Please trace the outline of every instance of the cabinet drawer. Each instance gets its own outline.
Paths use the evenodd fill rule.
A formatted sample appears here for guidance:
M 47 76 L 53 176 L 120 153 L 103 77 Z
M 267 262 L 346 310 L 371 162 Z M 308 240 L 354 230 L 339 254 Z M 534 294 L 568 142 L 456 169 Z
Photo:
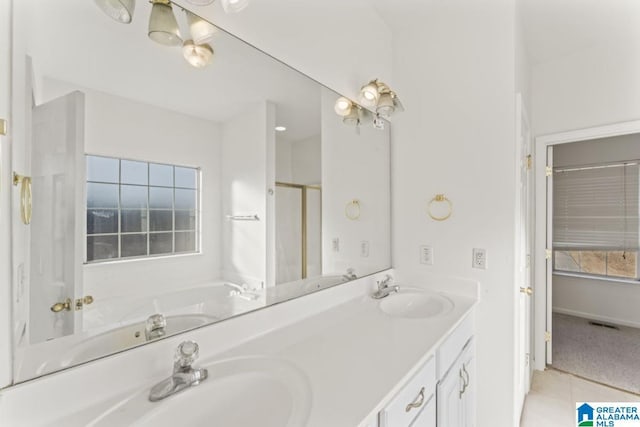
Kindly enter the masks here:
M 387 406 L 379 413 L 379 423 L 380 427 L 408 427 L 421 412 L 427 404 L 431 404 L 435 400 L 436 370 L 435 357 L 431 357 L 416 374 L 399 392 Z M 414 404 L 413 408 L 410 404 Z
M 437 352 L 437 379 L 442 379 L 448 370 L 457 358 L 467 342 L 472 337 L 474 332 L 473 313 L 470 313 L 461 323 L 449 336 L 439 348 Z

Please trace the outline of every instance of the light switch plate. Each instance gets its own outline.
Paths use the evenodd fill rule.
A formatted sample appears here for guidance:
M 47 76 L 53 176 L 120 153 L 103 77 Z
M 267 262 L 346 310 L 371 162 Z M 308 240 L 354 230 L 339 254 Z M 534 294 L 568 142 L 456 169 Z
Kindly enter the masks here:
M 429 246 L 420 246 L 420 263 L 424 265 L 433 265 L 434 260 L 434 256 L 433 247 Z

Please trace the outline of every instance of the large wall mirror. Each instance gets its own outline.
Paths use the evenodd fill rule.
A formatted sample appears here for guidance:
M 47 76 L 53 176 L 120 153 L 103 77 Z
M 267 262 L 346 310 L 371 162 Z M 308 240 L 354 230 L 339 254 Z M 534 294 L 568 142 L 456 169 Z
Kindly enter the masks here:
M 379 130 L 370 125 L 351 126 L 334 112 L 334 104 L 339 95 L 233 36 L 211 26 L 177 4 L 137 1 L 132 22 L 126 26 L 106 15 L 92 0 L 49 1 L 21 0 L 14 3 L 13 94 L 14 135 L 12 153 L 15 186 L 12 193 L 13 319 L 15 346 L 14 383 L 22 381 L 352 280 L 390 267 L 390 196 L 389 125 Z M 185 40 L 203 36 L 213 49 L 190 45 L 165 46 L 156 42 L 178 38 Z M 175 29 L 150 39 L 148 35 L 151 15 L 155 26 L 169 25 L 175 15 Z

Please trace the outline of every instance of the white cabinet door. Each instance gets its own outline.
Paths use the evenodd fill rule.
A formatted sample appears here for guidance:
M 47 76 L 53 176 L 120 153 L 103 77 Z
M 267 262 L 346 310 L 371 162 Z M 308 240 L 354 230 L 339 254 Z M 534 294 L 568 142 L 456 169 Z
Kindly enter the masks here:
M 437 392 L 437 427 L 462 427 L 461 393 L 464 383 L 460 364 L 456 361 L 447 374 L 438 385 Z
M 476 379 L 474 341 L 473 340 L 463 353 L 460 360 L 461 367 L 466 384 L 463 388 L 463 392 L 461 398 L 461 426 L 468 427 L 475 427 L 475 387 Z
M 436 427 L 436 398 L 435 393 L 428 402 L 420 414 L 416 418 L 410 426 L 411 427 Z

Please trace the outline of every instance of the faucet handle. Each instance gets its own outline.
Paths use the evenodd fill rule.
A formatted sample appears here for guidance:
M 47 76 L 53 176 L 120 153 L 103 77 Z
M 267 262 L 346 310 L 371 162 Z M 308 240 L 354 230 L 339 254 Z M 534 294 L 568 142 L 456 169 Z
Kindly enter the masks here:
M 150 331 L 155 330 L 161 328 L 165 328 L 167 325 L 166 318 L 161 314 L 154 314 L 150 316 L 149 316 L 146 321 L 146 329 Z
M 193 341 L 183 341 L 177 348 L 175 356 L 175 362 L 179 367 L 184 368 L 190 367 L 193 363 L 198 358 L 199 354 L 199 347 L 197 343 Z

